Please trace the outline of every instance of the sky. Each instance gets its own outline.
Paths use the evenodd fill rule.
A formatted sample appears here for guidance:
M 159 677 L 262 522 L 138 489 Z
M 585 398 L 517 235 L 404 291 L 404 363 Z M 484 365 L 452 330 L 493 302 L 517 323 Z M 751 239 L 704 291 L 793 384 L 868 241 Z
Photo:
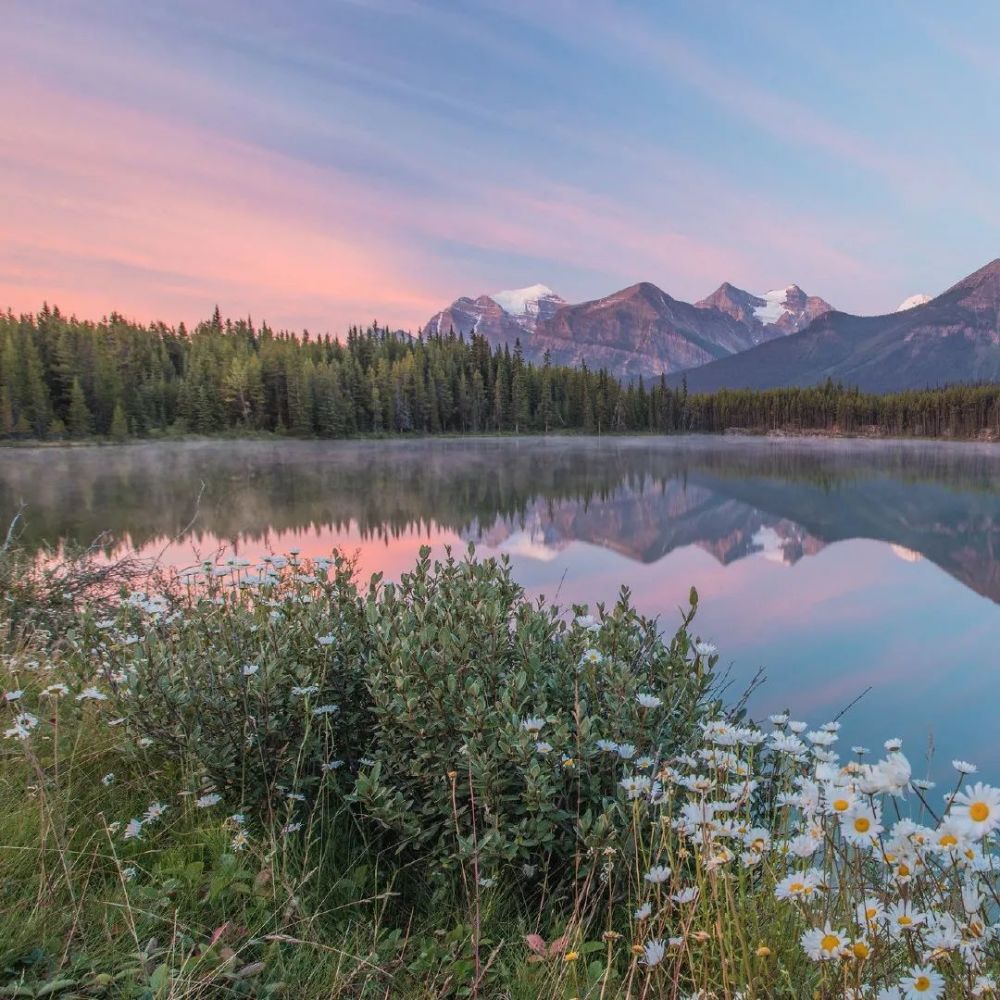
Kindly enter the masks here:
M 199 321 L 214 309 L 283 327 L 336 334 L 372 320 L 413 330 L 453 298 L 542 282 L 570 301 L 591 300 L 643 279 L 686 301 L 706 296 L 724 280 L 756 292 L 793 283 L 851 313 L 887 313 L 913 292 L 935 294 L 1000 254 L 999 4 L 984 0 L 955 7 L 919 0 L 839 3 L 564 0 L 289 0 L 282 2 L 159 0 L 5 0 L 0 85 L 0 308 L 34 312 L 46 301 L 88 319 L 116 311 L 138 320 Z

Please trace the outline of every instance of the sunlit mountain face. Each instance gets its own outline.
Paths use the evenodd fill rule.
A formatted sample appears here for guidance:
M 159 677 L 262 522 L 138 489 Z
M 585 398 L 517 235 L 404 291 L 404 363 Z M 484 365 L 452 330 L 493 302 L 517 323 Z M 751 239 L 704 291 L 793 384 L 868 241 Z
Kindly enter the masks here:
M 179 568 L 203 558 L 255 557 L 296 548 L 307 558 L 340 548 L 356 557 L 359 575 L 381 572 L 391 579 L 410 569 L 423 545 L 462 554 L 473 543 L 479 555 L 508 558 L 515 578 L 527 591 L 569 607 L 613 602 L 625 586 L 638 609 L 671 629 L 692 585 L 701 597 L 695 631 L 719 644 L 734 694 L 762 666 L 769 680 L 750 700 L 756 714 L 787 708 L 820 723 L 870 689 L 845 719 L 845 744 L 897 735 L 920 747 L 932 732 L 942 760 L 957 756 L 1000 765 L 987 717 L 1000 694 L 1000 453 L 992 445 L 744 440 L 719 438 L 497 439 L 367 442 L 259 442 L 138 445 L 114 449 L 60 448 L 0 452 L 0 513 L 7 517 L 24 504 L 20 539 L 44 556 L 49 545 L 98 543 L 109 559 L 133 550 Z

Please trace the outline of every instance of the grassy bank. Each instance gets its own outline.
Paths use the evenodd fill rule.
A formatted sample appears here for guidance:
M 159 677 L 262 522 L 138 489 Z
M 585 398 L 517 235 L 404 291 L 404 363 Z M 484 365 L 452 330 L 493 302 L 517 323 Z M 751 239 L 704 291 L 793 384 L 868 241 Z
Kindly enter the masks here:
M 958 774 L 951 808 L 911 778 L 905 756 L 891 741 L 874 765 L 859 751 L 836 756 L 836 724 L 811 729 L 780 716 L 759 729 L 722 701 L 714 675 L 717 652 L 695 636 L 697 597 L 669 636 L 634 611 L 626 591 L 614 607 L 560 609 L 527 600 L 503 564 L 467 557 L 420 561 L 398 584 L 358 581 L 349 562 L 277 558 L 253 567 L 232 563 L 128 589 L 134 566 L 109 575 L 84 560 L 41 573 L 9 543 L 0 560 L 3 640 L 0 777 L 0 995 L 144 997 L 898 997 L 988 995 L 998 955 L 993 926 L 998 904 L 992 845 L 1000 819 L 1000 793 Z

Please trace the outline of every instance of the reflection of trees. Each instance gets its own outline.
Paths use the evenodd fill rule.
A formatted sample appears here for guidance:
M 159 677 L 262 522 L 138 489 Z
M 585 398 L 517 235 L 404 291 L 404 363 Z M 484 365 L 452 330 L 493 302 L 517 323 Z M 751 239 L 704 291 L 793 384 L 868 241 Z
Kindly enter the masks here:
M 686 444 L 655 439 L 611 439 L 597 443 L 566 439 L 526 440 L 484 439 L 362 443 L 244 442 L 8 451 L 0 454 L 0 514 L 9 515 L 22 499 L 27 505 L 25 544 L 87 542 L 110 528 L 118 546 L 141 547 L 173 537 L 190 521 L 202 482 L 204 490 L 191 541 L 254 541 L 280 531 L 341 531 L 355 525 L 365 537 L 390 537 L 438 526 L 472 538 L 534 522 L 562 542 L 583 537 L 648 562 L 683 544 L 701 544 L 726 562 L 750 551 L 753 531 L 784 521 L 783 536 L 793 537 L 796 525 L 820 543 L 861 536 L 891 541 L 922 552 L 979 591 L 1000 599 L 996 580 L 1000 505 L 997 488 L 1000 459 L 979 448 L 900 445 L 814 447 L 801 443 L 712 440 Z M 799 551 L 808 551 L 808 540 L 798 539 Z

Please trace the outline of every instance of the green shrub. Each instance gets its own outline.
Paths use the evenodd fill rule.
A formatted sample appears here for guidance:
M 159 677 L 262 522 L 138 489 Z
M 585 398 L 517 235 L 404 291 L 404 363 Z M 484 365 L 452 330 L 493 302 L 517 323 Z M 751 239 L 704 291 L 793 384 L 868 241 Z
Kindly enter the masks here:
M 369 768 L 360 770 L 352 798 L 368 816 L 394 832 L 405 847 L 429 854 L 447 869 L 455 858 L 476 858 L 478 872 L 487 880 L 507 865 L 525 866 L 525 872 L 571 874 L 576 854 L 601 845 L 621 827 L 622 798 L 615 773 L 597 741 L 629 742 L 656 761 L 684 746 L 703 707 L 709 677 L 686 660 L 688 618 L 669 646 L 660 639 L 656 624 L 637 615 L 625 590 L 617 604 L 592 623 L 579 614 L 567 620 L 554 606 L 530 602 L 512 579 L 506 562 L 448 559 L 432 563 L 426 549 L 413 572 L 369 595 L 366 608 L 371 637 L 367 676 L 375 727 Z M 641 693 L 655 694 L 663 704 L 645 710 L 636 698 Z
M 214 578 L 206 594 L 195 593 L 193 602 L 158 603 L 139 595 L 127 605 L 126 620 L 116 629 L 93 629 L 88 638 L 108 650 L 107 674 L 125 682 L 120 686 L 121 708 L 136 735 L 197 764 L 210 784 L 237 805 L 269 813 L 303 795 L 307 806 L 314 802 L 325 779 L 343 766 L 345 776 L 355 770 L 370 741 L 371 721 L 363 668 L 368 646 L 365 612 L 349 560 L 339 556 L 310 572 L 295 560 L 272 559 L 255 578 L 251 588 L 237 566 L 225 577 Z M 122 631 L 130 631 L 138 642 L 123 644 Z M 227 586 L 240 576 L 240 587 Z
M 360 826 L 385 847 L 420 859 L 425 875 L 450 881 L 461 862 L 487 885 L 505 868 L 558 881 L 588 865 L 587 852 L 618 841 L 629 822 L 628 808 L 603 740 L 631 743 L 636 757 L 649 756 L 645 771 L 686 746 L 705 707 L 709 674 L 699 657 L 690 658 L 687 632 L 695 604 L 668 645 L 659 636 L 656 623 L 636 614 L 627 592 L 595 622 L 578 607 L 571 616 L 528 598 L 512 578 L 507 561 L 477 560 L 471 547 L 466 557 L 432 561 L 428 549 L 397 585 L 375 577 L 360 591 L 343 556 L 317 568 L 274 560 L 249 582 L 237 567 L 209 572 L 208 591 L 176 608 L 141 596 L 130 601 L 115 628 L 90 626 L 85 642 L 105 653 L 104 673 L 119 686 L 122 712 L 138 736 L 193 763 L 232 804 L 291 822 L 322 822 L 324 811 L 350 805 Z M 652 695 L 660 704 L 643 708 L 638 695 Z

